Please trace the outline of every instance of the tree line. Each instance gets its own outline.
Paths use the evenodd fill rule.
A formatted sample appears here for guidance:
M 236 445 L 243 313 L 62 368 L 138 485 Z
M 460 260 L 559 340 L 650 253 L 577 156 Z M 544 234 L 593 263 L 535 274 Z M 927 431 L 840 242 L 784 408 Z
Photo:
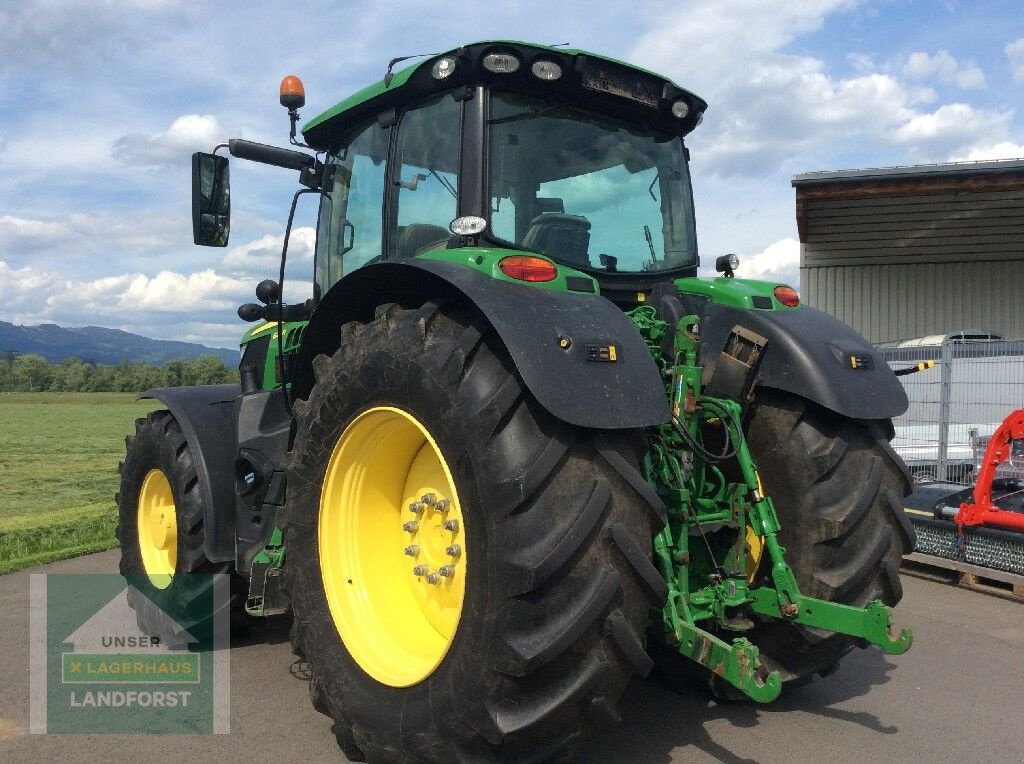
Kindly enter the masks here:
M 58 363 L 52 363 L 36 354 L 14 355 L 8 352 L 0 363 L 0 390 L 24 392 L 139 392 L 155 387 L 227 383 L 238 381 L 238 372 L 213 355 L 203 355 L 191 360 L 175 359 L 158 366 L 140 362 L 123 361 L 115 365 L 89 363 L 76 358 L 70 358 Z

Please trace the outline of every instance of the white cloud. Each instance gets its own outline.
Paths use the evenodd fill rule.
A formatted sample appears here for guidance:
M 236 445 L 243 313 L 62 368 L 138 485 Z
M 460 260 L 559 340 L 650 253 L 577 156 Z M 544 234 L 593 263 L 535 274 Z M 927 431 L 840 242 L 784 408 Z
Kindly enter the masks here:
M 214 321 L 232 316 L 235 307 L 252 293 L 252 281 L 221 275 L 211 269 L 185 274 L 162 271 L 151 277 L 138 273 L 79 280 L 66 279 L 61 273 L 28 266 L 15 268 L 0 259 L 0 301 L 5 307 L 5 319 L 28 324 L 51 321 L 67 325 L 110 324 L 120 327 L 137 323 L 149 314 L 151 321 L 156 315 L 173 316 L 192 321 Z M 168 324 L 168 331 L 173 337 L 174 331 Z
M 251 287 L 251 282 L 219 275 L 210 268 L 202 271 L 186 275 L 167 271 L 162 271 L 152 278 L 142 275 L 127 277 L 118 277 L 117 289 L 120 293 L 118 297 L 118 308 L 130 310 L 146 310 L 178 313 L 199 310 L 220 310 L 229 311 L 236 307 Z M 130 278 L 125 288 L 119 280 Z
M 736 276 L 744 278 L 759 279 L 784 283 L 797 287 L 799 283 L 799 268 L 800 246 L 798 239 L 788 237 L 770 245 L 760 252 L 740 256 L 740 266 Z
M 949 161 L 979 161 L 1024 158 L 1024 145 L 1008 141 L 1005 141 L 993 144 L 985 144 L 973 146 L 965 153 L 951 156 Z
M 210 151 L 217 143 L 226 142 L 227 132 L 213 115 L 188 114 L 177 118 L 166 131 L 153 135 L 133 133 L 122 136 L 114 141 L 111 151 L 114 157 L 126 163 L 145 166 L 181 165 L 183 158 L 196 151 Z
M 25 218 L 8 215 L 1 215 L 0 220 L 0 246 L 5 251 L 31 251 L 45 248 L 59 244 L 70 236 L 71 230 L 65 223 Z
M 917 114 L 895 129 L 892 134 L 896 141 L 920 146 L 931 143 L 955 143 L 959 141 L 971 142 L 978 137 L 989 135 L 1002 135 L 1006 133 L 1013 115 L 1010 111 L 997 112 L 988 110 L 978 109 L 963 103 L 954 103 L 941 105 L 936 111 L 929 113 Z
M 914 52 L 908 58 L 902 73 L 909 78 L 916 80 L 933 79 L 965 89 L 985 87 L 985 73 L 973 62 L 961 64 L 947 50 L 940 50 L 933 55 L 923 52 Z
M 15 261 L 31 253 L 37 264 L 41 261 L 64 261 L 73 257 L 91 257 L 102 256 L 107 264 L 111 259 L 130 258 L 142 258 L 157 253 L 163 257 L 190 241 L 188 221 L 184 213 L 178 218 L 163 211 L 154 210 L 129 213 L 114 211 L 90 214 L 74 212 L 68 214 L 43 217 L 0 216 L 0 255 Z
M 1021 38 L 1005 46 L 1004 50 L 1006 54 L 1013 72 L 1014 79 L 1018 82 L 1024 82 L 1024 38 Z
M 937 93 L 918 79 L 880 69 L 868 53 L 851 54 L 848 59 L 856 74 L 844 78 L 829 72 L 824 59 L 787 52 L 787 47 L 799 37 L 820 28 L 829 15 L 845 12 L 857 4 L 839 0 L 778 4 L 744 0 L 693 0 L 674 6 L 658 5 L 659 17 L 626 58 L 666 74 L 708 98 L 710 107 L 703 125 L 691 138 L 697 172 L 727 176 L 769 174 L 795 159 L 843 149 L 872 147 L 878 152 L 888 146 L 898 147 L 910 161 L 935 161 L 987 137 L 991 142 L 1006 139 L 1012 111 L 939 103 Z M 985 75 L 973 64 L 960 64 L 944 50 L 934 55 L 919 54 L 907 61 L 910 73 L 949 79 L 963 87 L 981 86 Z
M 140 30 L 151 30 L 153 25 L 167 22 L 178 23 L 186 20 L 196 12 L 178 0 L 91 0 L 87 2 L 64 2 L 52 0 L 21 0 L 15 3 L 5 3 L 0 12 L 0 58 L 4 63 L 3 76 L 19 70 L 60 67 L 72 73 L 80 63 L 106 54 L 111 50 L 121 53 L 145 46 L 151 40 Z
M 261 279 L 271 277 L 277 280 L 284 235 L 266 234 L 260 238 L 230 249 L 221 262 L 221 267 L 229 274 Z M 312 227 L 299 227 L 292 230 L 289 244 L 288 263 L 308 262 L 312 260 L 314 254 L 316 234 Z

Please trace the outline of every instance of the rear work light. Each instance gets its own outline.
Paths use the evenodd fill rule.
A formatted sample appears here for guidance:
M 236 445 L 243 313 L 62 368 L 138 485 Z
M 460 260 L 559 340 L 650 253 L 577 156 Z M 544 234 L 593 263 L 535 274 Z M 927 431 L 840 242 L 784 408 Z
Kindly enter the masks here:
M 777 300 L 784 305 L 792 308 L 797 307 L 800 303 L 800 298 L 798 293 L 792 288 L 788 286 L 777 286 L 774 290 L 774 295 Z
M 542 258 L 533 256 L 508 256 L 499 261 L 498 266 L 501 271 L 513 279 L 529 282 L 547 282 L 556 278 L 558 272 L 554 264 Z

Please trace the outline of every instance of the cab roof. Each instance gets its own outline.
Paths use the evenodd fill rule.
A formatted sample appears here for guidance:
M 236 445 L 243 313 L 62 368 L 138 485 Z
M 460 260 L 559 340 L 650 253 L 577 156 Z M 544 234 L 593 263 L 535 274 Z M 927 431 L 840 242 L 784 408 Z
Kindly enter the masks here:
M 455 49 L 428 56 L 358 91 L 307 122 L 302 129 L 304 138 L 310 146 L 319 150 L 330 148 L 337 138 L 355 123 L 390 109 L 396 109 L 434 93 L 448 91 L 460 85 L 473 85 L 509 81 L 511 75 L 490 73 L 481 66 L 482 58 L 489 53 L 512 53 L 522 60 L 519 81 L 526 77 L 532 63 L 540 59 L 553 61 L 561 66 L 564 79 L 579 92 L 580 71 L 597 63 L 640 77 L 658 89 L 661 101 L 668 103 L 683 98 L 690 106 L 690 115 L 678 124 L 684 134 L 696 127 L 708 105 L 698 96 L 656 73 L 612 58 L 575 48 L 555 47 L 510 40 L 489 40 L 468 44 Z M 437 80 L 430 74 L 434 63 L 448 55 L 457 60 L 456 73 L 443 80 Z M 609 104 L 627 108 L 629 96 L 624 96 Z M 567 83 L 544 84 L 548 89 L 565 91 Z M 608 100 L 606 95 L 589 93 L 592 98 Z M 539 80 L 532 85 L 542 86 Z

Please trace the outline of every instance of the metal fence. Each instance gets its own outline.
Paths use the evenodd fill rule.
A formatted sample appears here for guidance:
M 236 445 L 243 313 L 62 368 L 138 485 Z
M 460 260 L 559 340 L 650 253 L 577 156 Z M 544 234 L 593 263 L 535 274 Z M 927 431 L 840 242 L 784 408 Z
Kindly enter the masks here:
M 1024 340 L 964 341 L 945 341 L 940 344 L 922 345 L 903 343 L 890 343 L 877 349 L 893 369 L 905 368 L 926 360 L 935 360 L 934 368 L 900 377 L 906 389 L 910 403 L 907 412 L 894 421 L 895 431 L 894 447 L 916 477 L 970 483 L 983 454 L 988 438 L 1012 410 L 1024 407 Z

